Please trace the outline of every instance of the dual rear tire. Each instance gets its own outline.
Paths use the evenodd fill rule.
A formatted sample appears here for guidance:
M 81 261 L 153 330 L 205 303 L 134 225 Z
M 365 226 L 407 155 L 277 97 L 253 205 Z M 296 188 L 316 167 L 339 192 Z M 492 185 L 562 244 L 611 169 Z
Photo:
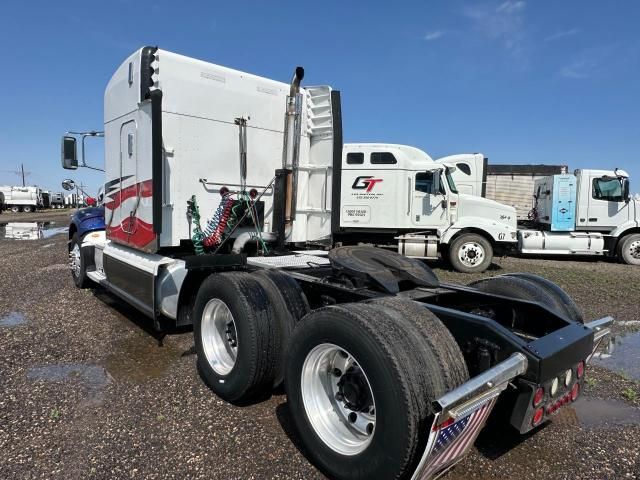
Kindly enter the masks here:
M 287 348 L 289 338 L 297 321 L 310 310 L 306 299 L 295 281 L 280 272 L 261 272 L 251 275 L 244 272 L 227 272 L 210 276 L 202 284 L 196 297 L 194 308 L 194 334 L 199 370 L 204 381 L 218 396 L 232 403 L 245 403 L 267 395 L 283 382 L 283 353 Z
M 540 276 L 529 273 L 512 273 L 484 279 L 473 282 L 469 285 L 480 291 L 497 295 L 530 301 L 537 302 L 544 306 L 558 315 L 571 321 L 584 324 L 584 317 L 580 309 L 569 295 L 560 287 L 554 283 Z
M 290 415 L 308 457 L 330 478 L 371 479 L 408 478 L 419 462 L 433 417 L 432 401 L 468 380 L 468 372 L 461 351 L 448 330 L 431 312 L 409 300 L 393 298 L 324 307 L 309 313 L 309 306 L 303 293 L 293 279 L 279 272 L 230 272 L 213 275 L 204 281 L 197 295 L 194 311 L 194 331 L 199 371 L 206 384 L 221 398 L 236 404 L 244 404 L 267 395 L 284 379 Z
M 291 416 L 309 457 L 329 478 L 372 479 L 409 478 L 417 465 L 424 448 L 433 413 L 431 402 L 468 380 L 468 373 L 460 350 L 446 327 L 426 309 L 406 300 L 392 299 L 326 307 L 315 311 L 304 318 L 295 329 L 287 356 L 285 382 Z

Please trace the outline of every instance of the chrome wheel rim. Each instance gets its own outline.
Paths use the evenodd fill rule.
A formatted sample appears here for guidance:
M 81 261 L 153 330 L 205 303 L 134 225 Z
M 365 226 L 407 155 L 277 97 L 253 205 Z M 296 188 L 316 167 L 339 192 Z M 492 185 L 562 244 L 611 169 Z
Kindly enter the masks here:
M 484 261 L 485 255 L 485 251 L 483 247 L 479 243 L 475 242 L 466 242 L 460 246 L 458 253 L 458 257 L 462 264 L 467 267 L 476 267 L 480 265 Z
M 339 454 L 350 456 L 360 453 L 369 446 L 375 433 L 376 419 L 375 399 L 367 376 L 354 357 L 345 350 L 333 344 L 325 343 L 316 346 L 308 354 L 303 364 L 301 378 L 301 394 L 307 416 L 314 431 L 327 446 Z
M 80 252 L 80 248 L 78 244 L 74 244 L 74 245 L 69 254 L 69 263 L 72 274 L 76 277 L 80 277 L 81 265 Z
M 629 247 L 629 252 L 631 256 L 635 259 L 640 260 L 640 240 L 632 241 Z
M 214 371 L 220 375 L 228 375 L 236 364 L 238 345 L 237 332 L 234 318 L 227 305 L 221 299 L 212 299 L 206 304 L 202 315 L 201 330 L 201 337 L 204 353 L 207 361 Z

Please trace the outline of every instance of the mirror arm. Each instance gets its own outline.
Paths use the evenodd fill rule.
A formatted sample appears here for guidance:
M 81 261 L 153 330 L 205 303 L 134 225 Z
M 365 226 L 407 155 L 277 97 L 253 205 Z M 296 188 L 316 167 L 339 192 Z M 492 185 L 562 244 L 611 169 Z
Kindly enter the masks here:
M 86 164 L 85 155 L 85 139 L 88 137 L 104 137 L 104 131 L 95 131 L 81 132 L 69 131 L 64 135 L 76 135 L 82 137 L 82 141 L 81 145 L 82 149 L 81 154 L 81 160 L 82 162 L 80 166 L 94 170 L 99 171 L 105 172 L 105 170 L 101 168 L 90 166 Z

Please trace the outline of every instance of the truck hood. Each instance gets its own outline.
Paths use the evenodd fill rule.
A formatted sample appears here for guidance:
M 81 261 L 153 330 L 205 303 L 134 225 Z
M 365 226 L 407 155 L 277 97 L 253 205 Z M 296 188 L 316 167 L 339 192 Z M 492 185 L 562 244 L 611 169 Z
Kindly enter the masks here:
M 486 198 L 473 195 L 463 194 L 459 194 L 458 218 L 475 216 L 490 220 L 517 228 L 517 214 L 515 208 Z

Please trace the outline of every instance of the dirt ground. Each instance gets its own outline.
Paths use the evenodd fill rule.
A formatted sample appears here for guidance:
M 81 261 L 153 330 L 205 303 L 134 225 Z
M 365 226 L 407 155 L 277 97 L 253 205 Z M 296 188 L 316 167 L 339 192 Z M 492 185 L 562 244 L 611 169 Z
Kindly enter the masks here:
M 0 469 L 0 479 L 54 478 L 261 479 L 303 479 L 324 478 L 298 450 L 284 394 L 278 394 L 264 402 L 246 407 L 231 406 L 216 397 L 203 383 L 196 372 L 191 331 L 176 332 L 161 340 L 152 333 L 148 319 L 100 290 L 76 290 L 66 265 L 66 237 L 63 233 L 26 241 L 2 239 L 3 222 L 48 221 L 43 231 L 66 226 L 71 211 L 52 211 L 33 214 L 0 213 Z M 591 479 L 640 478 L 640 385 L 629 372 L 594 366 L 588 369 L 589 379 L 583 397 L 533 434 L 520 436 L 508 430 L 484 430 L 470 455 L 443 478 L 448 480 L 472 478 Z M 489 272 L 476 276 L 453 273 L 436 264 L 433 268 L 443 281 L 466 283 L 480 277 L 516 271 L 527 271 L 544 275 L 568 290 L 589 319 L 613 314 L 618 320 L 614 333 L 624 340 L 639 330 L 640 310 L 640 269 L 610 262 L 499 258 Z

